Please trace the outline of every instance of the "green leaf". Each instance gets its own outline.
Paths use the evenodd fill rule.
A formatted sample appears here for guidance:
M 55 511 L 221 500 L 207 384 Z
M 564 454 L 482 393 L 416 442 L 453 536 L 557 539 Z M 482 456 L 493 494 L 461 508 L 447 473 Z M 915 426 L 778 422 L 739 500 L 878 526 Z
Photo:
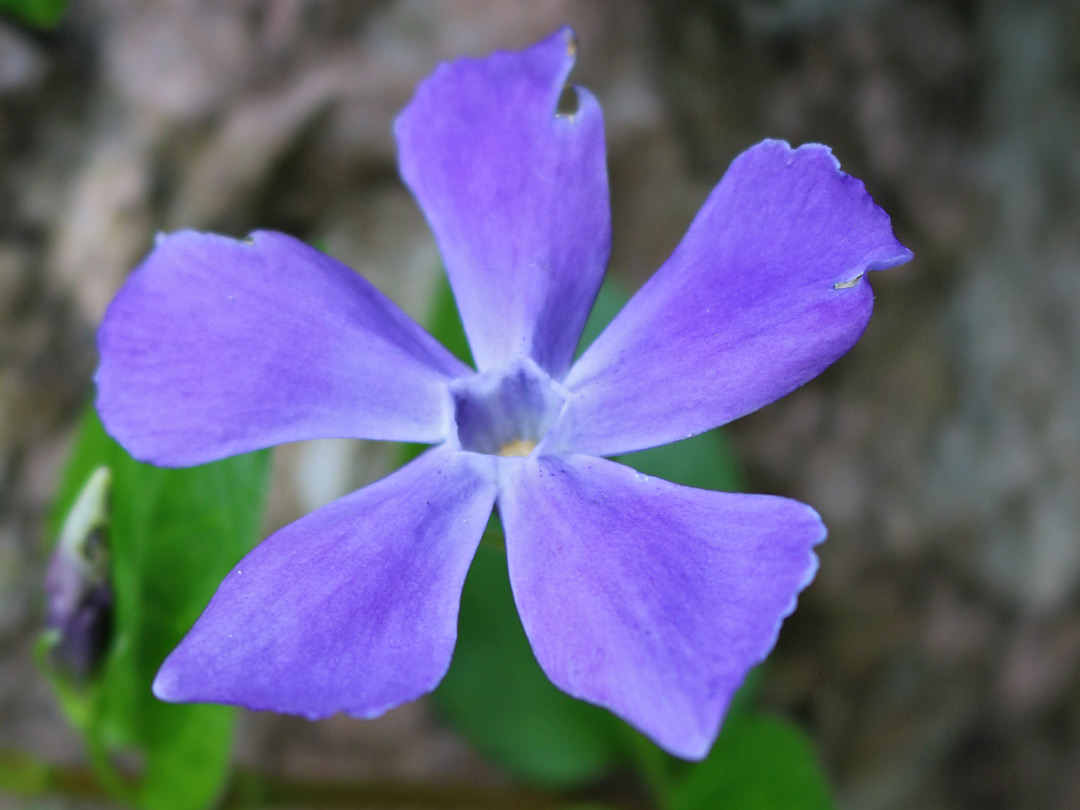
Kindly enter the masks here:
M 579 341 L 576 356 L 580 356 L 593 342 L 622 309 L 628 301 L 628 296 L 619 284 L 608 277 L 603 282 L 585 325 Z
M 0 10 L 4 10 L 25 22 L 40 28 L 52 28 L 59 24 L 65 13 L 69 4 L 69 0 L 0 0 Z
M 470 348 L 448 278 L 444 272 L 439 274 L 439 278 L 432 308 L 428 321 L 430 333 L 446 347 L 453 354 L 464 363 L 475 366 Z
M 427 330 L 434 337 L 455 356 L 467 365 L 473 365 L 473 358 L 448 279 L 445 272 L 440 272 L 436 285 L 432 307 L 427 319 Z M 400 463 L 403 465 L 419 456 L 430 445 L 415 443 L 403 443 L 400 447 Z
M 712 430 L 677 442 L 621 456 L 614 459 L 646 474 L 687 486 L 720 491 L 739 491 L 743 488 L 741 475 L 733 453 L 725 436 L 720 430 Z
M 780 718 L 748 713 L 737 713 L 729 716 L 717 741 L 706 760 L 689 768 L 682 777 L 671 781 L 666 805 L 673 810 L 714 810 L 718 808 L 736 808 L 746 810 L 836 810 L 827 782 L 818 764 L 809 739 L 800 729 Z
M 450 671 L 435 694 L 437 705 L 454 726 L 478 749 L 518 777 L 540 785 L 566 787 L 597 778 L 622 759 L 628 730 L 608 712 L 567 696 L 553 686 L 536 663 L 516 612 L 508 580 L 505 553 L 483 544 L 475 558 L 466 583 L 461 606 L 458 641 Z
M 71 721 L 83 731 L 100 778 L 121 798 L 148 810 L 197 810 L 212 804 L 227 777 L 235 710 L 221 706 L 164 704 L 152 696 L 151 683 L 160 664 L 198 617 L 223 577 L 257 541 L 269 474 L 269 453 L 261 452 L 189 469 L 162 469 L 136 462 L 106 434 L 93 409 L 88 410 L 60 489 L 53 525 L 58 526 L 90 473 L 103 465 L 112 472 L 109 534 L 112 584 L 116 607 L 114 638 L 100 676 L 88 685 L 70 684 L 54 673 L 60 699 Z M 135 775 L 121 774 L 111 764 L 117 754 L 140 764 Z

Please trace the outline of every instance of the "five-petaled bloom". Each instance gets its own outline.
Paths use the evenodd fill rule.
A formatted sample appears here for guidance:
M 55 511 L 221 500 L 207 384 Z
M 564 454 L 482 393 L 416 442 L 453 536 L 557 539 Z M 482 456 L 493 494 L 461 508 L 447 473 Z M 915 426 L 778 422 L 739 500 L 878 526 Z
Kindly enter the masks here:
M 823 146 L 766 141 L 737 157 L 670 258 L 576 362 L 571 359 L 609 258 L 610 218 L 601 110 L 590 92 L 573 86 L 577 107 L 566 113 L 558 103 L 576 54 L 571 32 L 564 30 L 526 50 L 446 63 L 424 82 L 395 124 L 401 172 L 434 230 L 479 371 L 462 364 L 372 286 L 339 262 L 283 234 L 257 231 L 247 242 L 187 231 L 163 238 L 114 299 L 99 334 L 98 408 L 108 430 L 137 458 L 165 466 L 192 465 L 284 442 L 332 436 L 429 443 L 435 446 L 400 470 L 291 524 L 264 541 L 227 576 L 199 621 L 162 666 L 153 688 L 164 701 L 216 701 L 319 718 L 339 711 L 370 718 L 434 689 L 450 665 L 463 580 L 495 503 L 504 526 L 510 579 L 520 617 L 540 665 L 558 688 L 615 712 L 675 755 L 704 757 L 736 688 L 774 644 L 780 624 L 816 571 L 814 548 L 827 533 L 811 507 L 779 497 L 696 490 L 648 477 L 604 458 L 682 439 L 752 412 L 813 378 L 854 344 L 869 319 L 873 296 L 863 274 L 907 261 L 912 255 L 893 236 L 889 218 Z

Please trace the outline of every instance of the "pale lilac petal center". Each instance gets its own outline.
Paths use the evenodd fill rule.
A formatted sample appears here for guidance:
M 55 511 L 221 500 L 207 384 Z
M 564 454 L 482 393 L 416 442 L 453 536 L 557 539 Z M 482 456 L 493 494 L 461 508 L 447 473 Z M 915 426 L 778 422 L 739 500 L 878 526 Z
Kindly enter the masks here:
M 530 450 L 538 445 L 561 414 L 566 394 L 531 358 L 520 358 L 500 370 L 457 379 L 450 388 L 455 410 L 456 439 L 461 449 L 476 453 L 502 455 L 523 455 L 526 448 Z

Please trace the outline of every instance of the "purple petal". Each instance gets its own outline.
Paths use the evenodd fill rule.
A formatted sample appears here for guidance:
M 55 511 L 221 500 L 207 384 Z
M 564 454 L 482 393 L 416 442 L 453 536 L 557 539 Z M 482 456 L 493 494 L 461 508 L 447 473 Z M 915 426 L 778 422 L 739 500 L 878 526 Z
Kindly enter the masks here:
M 200 620 L 164 663 L 154 683 L 154 693 L 163 700 L 229 703 L 320 718 L 340 711 L 369 718 L 432 690 L 447 671 L 455 641 L 460 595 L 467 570 L 489 516 L 495 495 L 493 459 L 440 447 L 431 450 L 393 475 L 335 502 L 282 529 L 258 546 L 226 577 Z
M 444 439 L 452 426 L 447 380 L 471 372 L 378 291 L 346 266 L 290 237 L 278 233 L 257 232 L 247 241 L 188 231 L 163 238 L 115 297 L 99 333 L 98 410 L 108 431 L 138 459 L 166 466 L 185 466 L 294 440 L 335 437 L 434 442 Z
M 438 241 L 478 368 L 488 371 L 519 355 L 530 356 L 553 377 L 560 378 L 566 371 L 606 266 L 610 245 L 610 221 L 602 115 L 594 96 L 575 86 L 576 111 L 566 114 L 555 112 L 576 52 L 572 32 L 565 28 L 525 52 L 499 52 L 483 60 L 464 59 L 439 66 L 396 121 L 401 174 L 421 205 Z
M 895 240 L 888 215 L 874 204 L 861 182 L 843 173 L 826 146 L 807 145 L 794 150 L 782 141 L 765 141 L 739 156 L 706 202 L 676 251 L 572 368 L 564 383 L 572 395 L 557 445 L 575 452 L 608 455 L 633 451 L 687 437 L 756 410 L 810 380 L 847 351 L 863 332 L 872 310 L 872 291 L 863 274 L 908 261 L 913 254 Z
M 772 496 L 723 493 L 688 488 L 643 475 L 615 462 L 584 456 L 547 456 L 525 459 L 500 491 L 499 509 L 506 530 L 509 570 L 516 602 L 536 657 L 552 681 L 567 693 L 611 709 L 674 755 L 697 760 L 707 753 L 732 696 L 750 670 L 774 645 L 782 619 L 794 609 L 796 596 L 812 579 L 818 563 L 811 547 L 823 540 L 826 532 L 815 511 L 800 503 Z

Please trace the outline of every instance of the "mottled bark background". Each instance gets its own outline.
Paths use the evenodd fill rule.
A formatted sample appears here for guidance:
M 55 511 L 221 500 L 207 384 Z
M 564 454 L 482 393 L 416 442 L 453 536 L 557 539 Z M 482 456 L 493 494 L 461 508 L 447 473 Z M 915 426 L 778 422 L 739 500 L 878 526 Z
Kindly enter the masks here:
M 79 762 L 81 750 L 31 663 L 30 646 L 42 616 L 43 518 L 94 367 L 93 332 L 106 303 L 159 230 L 193 227 L 241 234 L 257 226 L 283 229 L 319 245 L 369 277 L 419 319 L 425 317 L 438 260 L 433 238 L 397 176 L 391 122 L 419 80 L 444 58 L 524 46 L 569 21 L 581 39 L 575 79 L 595 91 L 606 111 L 614 227 L 613 274 L 637 286 L 666 257 L 734 154 L 764 137 L 826 142 L 887 210 L 915 262 L 873 279 L 878 309 L 863 342 L 819 379 L 729 429 L 755 490 L 787 494 L 815 504 L 831 529 L 817 580 L 784 630 L 763 691 L 767 704 L 790 714 L 813 735 L 842 806 L 858 810 L 1080 808 L 1080 6 L 1076 2 L 793 0 L 768 2 L 593 0 L 539 2 L 283 0 L 77 0 L 56 32 L 36 33 L 0 18 L 0 747 L 26 747 L 55 761 Z M 340 718 L 315 724 L 268 715 L 244 715 L 239 756 L 245 762 L 292 775 L 497 778 L 420 703 L 367 723 Z M 319 442 L 280 451 L 270 523 L 280 524 L 385 471 L 390 456 L 376 445 Z

